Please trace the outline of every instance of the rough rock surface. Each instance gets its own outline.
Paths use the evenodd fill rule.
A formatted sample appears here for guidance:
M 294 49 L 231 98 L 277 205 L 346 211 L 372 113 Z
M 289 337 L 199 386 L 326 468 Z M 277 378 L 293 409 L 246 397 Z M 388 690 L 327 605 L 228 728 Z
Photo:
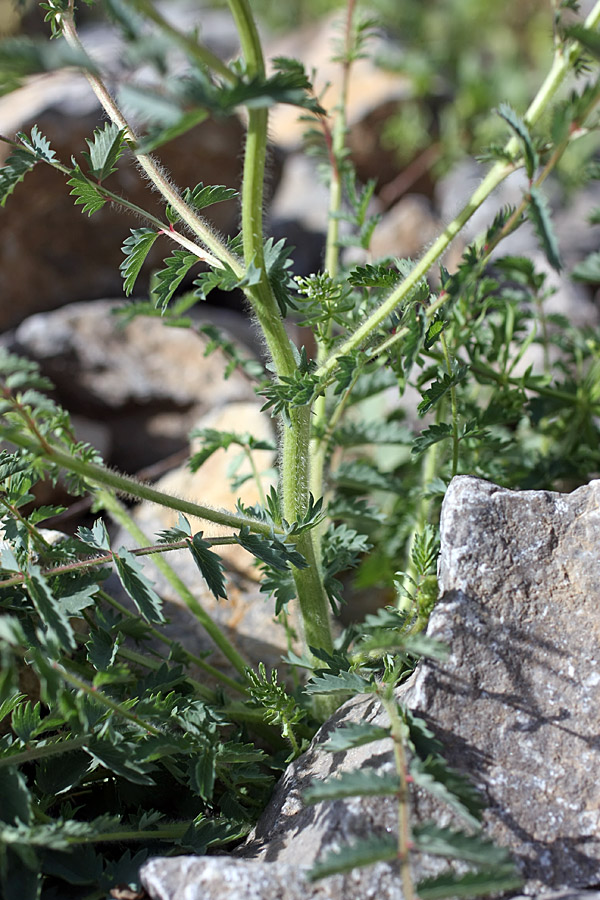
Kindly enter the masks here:
M 597 775 L 600 759 L 597 722 L 600 718 L 600 666 L 598 659 L 600 568 L 597 547 L 600 524 L 600 480 L 567 495 L 545 492 L 515 492 L 463 475 L 451 482 L 442 513 L 441 599 L 432 616 L 428 633 L 448 644 L 452 654 L 444 664 L 421 664 L 410 682 L 398 693 L 403 702 L 422 715 L 444 744 L 449 764 L 473 777 L 488 801 L 484 831 L 512 851 L 524 877 L 524 892 L 529 896 L 559 889 L 561 897 L 591 896 L 600 879 L 600 791 Z M 376 699 L 359 697 L 347 702 L 321 730 L 306 754 L 288 768 L 255 830 L 239 853 L 244 859 L 187 858 L 151 861 L 142 868 L 142 881 L 154 900 L 230 900 L 254 900 L 338 898 L 393 900 L 402 894 L 393 867 L 382 864 L 352 875 L 336 876 L 310 886 L 302 870 L 325 850 L 345 841 L 385 832 L 394 827 L 395 805 L 389 798 L 357 798 L 304 808 L 300 793 L 312 781 L 343 770 L 369 766 L 384 770 L 391 765 L 392 750 L 386 741 L 331 755 L 321 747 L 332 728 L 344 723 L 382 720 Z M 418 792 L 413 798 L 414 820 L 432 819 L 445 826 L 452 815 Z M 439 872 L 440 862 L 422 857 L 416 861 L 416 877 Z
M 600 718 L 600 669 L 598 599 L 600 595 L 600 560 L 597 549 L 600 532 L 600 480 L 566 495 L 547 492 L 512 492 L 467 476 L 454 479 L 442 513 L 441 599 L 430 622 L 429 634 L 449 644 L 453 654 L 444 669 L 423 668 L 411 693 L 410 704 L 427 715 L 444 737 L 450 763 L 469 769 L 488 797 L 487 828 L 492 837 L 515 852 L 528 883 L 538 888 L 583 888 L 596 885 L 600 879 L 600 803 L 598 722 Z

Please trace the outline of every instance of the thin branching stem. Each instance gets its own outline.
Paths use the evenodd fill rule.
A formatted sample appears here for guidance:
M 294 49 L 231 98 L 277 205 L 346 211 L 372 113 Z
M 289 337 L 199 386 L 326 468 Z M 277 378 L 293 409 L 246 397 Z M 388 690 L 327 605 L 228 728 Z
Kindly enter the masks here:
M 137 162 L 164 198 L 210 253 L 204 252 L 203 257 L 209 263 L 219 265 L 225 263 L 241 278 L 244 273 L 244 266 L 235 255 L 230 252 L 224 241 L 216 235 L 206 221 L 199 216 L 182 198 L 158 164 L 149 154 L 134 152 L 139 139 L 134 130 L 121 111 L 101 78 L 90 70 L 84 73 L 91 87 L 111 121 L 124 131 L 125 138 L 132 147 Z M 64 13 L 61 19 L 63 35 L 69 46 L 81 52 L 85 52 L 77 31 L 72 11 Z
M 416 894 L 410 865 L 411 835 L 409 797 L 407 778 L 408 770 L 404 743 L 406 730 L 400 717 L 393 694 L 388 685 L 382 685 L 378 693 L 381 702 L 389 717 L 396 770 L 400 783 L 400 788 L 398 792 L 398 855 L 404 900 L 416 900 Z
M 36 439 L 14 429 L 5 429 L 4 434 L 6 439 L 19 446 L 37 453 L 49 461 L 80 476 L 92 484 L 107 488 L 121 495 L 149 501 L 198 518 L 207 520 L 215 524 L 233 528 L 249 527 L 250 531 L 268 536 L 273 530 L 277 533 L 283 534 L 282 530 L 246 516 L 242 516 L 208 507 L 167 494 L 133 478 L 113 471 L 98 463 L 85 461 L 45 441 L 45 446 L 41 446 Z

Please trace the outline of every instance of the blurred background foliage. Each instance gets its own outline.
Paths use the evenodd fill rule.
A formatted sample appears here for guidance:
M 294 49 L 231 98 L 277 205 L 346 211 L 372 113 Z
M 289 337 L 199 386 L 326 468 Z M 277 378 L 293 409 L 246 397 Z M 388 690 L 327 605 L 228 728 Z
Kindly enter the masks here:
M 377 63 L 412 80 L 415 98 L 389 117 L 382 135 L 383 147 L 395 150 L 400 168 L 427 154 L 426 167 L 435 180 L 463 156 L 479 154 L 490 143 L 505 134 L 505 124 L 489 112 L 505 101 L 521 113 L 549 65 L 552 51 L 553 8 L 560 0 L 507 0 L 500 4 L 477 0 L 358 0 L 358 5 L 384 35 L 386 50 L 379 53 Z M 265 32 L 275 35 L 312 25 L 322 17 L 345 8 L 344 0 L 287 0 L 282 4 L 267 0 L 251 0 L 252 9 Z M 0 35 L 39 31 L 42 20 L 35 0 L 0 0 Z M 596 150 L 597 138 L 581 141 L 565 156 L 558 173 L 565 187 L 577 187 L 582 181 L 582 162 Z M 198 0 L 198 5 L 210 8 L 227 8 L 227 0 Z M 80 16 L 93 19 L 95 10 L 80 2 Z M 166 13 L 176 0 L 156 4 Z

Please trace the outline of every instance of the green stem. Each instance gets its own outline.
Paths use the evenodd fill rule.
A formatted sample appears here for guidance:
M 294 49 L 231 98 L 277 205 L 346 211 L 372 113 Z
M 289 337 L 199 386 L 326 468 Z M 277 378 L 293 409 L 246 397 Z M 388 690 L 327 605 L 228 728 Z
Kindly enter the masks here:
M 242 192 L 242 224 L 245 262 L 248 267 L 252 261 L 261 271 L 260 283 L 248 291 L 248 296 L 263 331 L 278 377 L 293 375 L 297 368 L 295 358 L 265 268 L 263 242 L 262 207 L 267 138 L 268 111 L 249 109 Z M 283 427 L 281 477 L 283 499 L 282 514 L 290 522 L 298 520 L 307 510 L 310 484 L 309 465 L 309 450 L 311 427 L 311 413 L 310 406 L 290 411 L 291 425 Z M 328 603 L 321 577 L 318 553 L 315 549 L 313 533 L 308 532 L 298 537 L 297 548 L 309 563 L 308 568 L 293 571 L 303 623 L 303 631 L 306 645 L 329 650 L 333 647 Z M 264 63 L 260 41 L 248 0 L 227 0 L 239 31 L 248 77 L 264 75 Z
M 351 67 L 351 54 L 352 30 L 355 7 L 355 0 L 348 0 L 347 4 L 345 28 L 345 45 L 342 66 L 342 73 L 340 97 L 336 111 L 336 115 L 332 137 L 331 154 L 331 176 L 329 198 L 328 223 L 326 242 L 325 261 L 325 271 L 335 278 L 338 273 L 339 265 L 339 213 L 341 209 L 342 189 L 341 168 L 346 141 L 346 132 L 347 128 L 346 113 Z
M 172 841 L 182 837 L 190 829 L 191 821 L 171 823 L 160 828 L 143 830 L 127 829 L 87 835 L 75 836 L 67 838 L 67 844 L 72 845 L 105 843 L 112 842 L 126 842 L 137 841 L 152 842 L 158 840 Z M 211 847 L 225 842 L 219 840 L 212 842 Z
M 119 703 L 113 700 L 104 693 L 81 679 L 56 662 L 52 662 L 53 669 L 57 671 L 62 679 L 73 687 L 82 692 L 92 699 L 98 702 L 112 712 L 127 720 L 132 722 L 140 728 L 153 735 L 160 736 L 160 730 L 148 722 L 131 712 Z
M 238 672 L 243 676 L 249 664 L 231 643 L 185 584 L 164 558 L 154 556 L 153 562 L 184 602 L 187 607 L 194 615 L 215 644 Z M 99 491 L 99 499 L 102 505 L 110 514 L 117 521 L 140 543 L 147 543 L 147 537 L 112 494 L 108 491 Z M 205 662 L 196 657 L 199 666 L 238 692 L 246 693 L 244 687 Z
M 87 462 L 69 454 L 52 445 L 41 446 L 39 442 L 21 432 L 8 428 L 2 430 L 5 439 L 19 446 L 32 451 L 70 472 L 74 472 L 93 484 L 108 488 L 119 494 L 149 501 L 213 523 L 237 529 L 246 526 L 253 532 L 269 536 L 273 527 L 257 520 L 208 507 L 167 494 L 128 476 L 117 473 L 97 463 Z M 284 533 L 281 529 L 274 528 L 277 533 Z
M 404 900 L 416 900 L 416 897 L 410 864 L 411 833 L 410 824 L 409 799 L 407 781 L 407 774 L 408 770 L 404 745 L 404 727 L 398 712 L 395 699 L 386 684 L 378 694 L 379 698 L 387 713 L 390 721 L 396 769 L 400 782 L 400 789 L 398 793 L 398 855 Z
M 451 474 L 453 478 L 458 472 L 459 453 L 458 415 L 456 392 L 454 384 L 450 389 L 452 424 L 453 448 L 452 470 Z M 442 331 L 440 336 L 441 340 L 442 350 L 448 374 L 450 377 L 452 374 L 451 362 L 446 339 L 444 332 Z
M 58 742 L 37 746 L 15 754 L 0 757 L 0 769 L 4 767 L 17 766 L 28 763 L 34 760 L 44 759 L 85 748 L 90 740 L 90 735 L 62 740 Z

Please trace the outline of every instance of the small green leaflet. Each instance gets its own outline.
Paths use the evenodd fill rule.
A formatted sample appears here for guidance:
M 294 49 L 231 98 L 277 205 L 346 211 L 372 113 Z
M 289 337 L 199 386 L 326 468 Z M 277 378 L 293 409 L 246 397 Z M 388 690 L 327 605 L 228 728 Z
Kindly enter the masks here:
M 5 449 L 0 450 L 0 482 L 3 482 L 13 475 L 27 471 L 30 466 L 30 462 L 18 453 L 11 453 Z
M 88 653 L 88 659 L 94 667 L 100 672 L 105 672 L 114 663 L 120 642 L 118 639 L 114 639 L 109 632 L 103 629 L 92 629 L 86 645 Z
M 151 583 L 143 573 L 141 565 L 133 554 L 123 546 L 114 557 L 115 564 L 122 586 L 141 614 L 149 622 L 164 622 L 164 617 L 161 612 L 162 602 L 154 590 Z
M 33 168 L 37 160 L 32 154 L 20 147 L 16 147 L 11 153 L 0 170 L 0 206 L 4 206 L 7 199 L 14 190 L 18 183 L 22 181 L 27 173 Z
M 43 625 L 51 635 L 55 637 L 61 646 L 70 649 L 75 649 L 75 638 L 68 618 L 59 601 L 55 598 L 50 589 L 47 581 L 43 576 L 40 568 L 32 563 L 24 576 L 25 584 Z
M 19 739 L 24 742 L 28 742 L 35 732 L 41 721 L 40 708 L 40 703 L 34 704 L 29 700 L 20 705 L 14 710 L 11 720 L 11 727 Z
M 474 827 L 478 827 L 482 809 L 484 805 L 480 794 L 470 782 L 458 772 L 448 767 L 442 758 L 438 756 L 429 756 L 426 760 L 414 759 L 410 766 L 410 773 L 413 777 L 415 784 L 442 801 L 452 808 L 466 823 Z
M 417 849 L 424 853 L 451 858 L 484 865 L 502 865 L 510 863 L 510 855 L 505 848 L 497 846 L 491 841 L 484 838 L 478 834 L 470 835 L 463 832 L 441 827 L 429 822 L 421 825 L 416 825 L 413 829 L 413 841 Z
M 106 553 L 110 553 L 110 540 L 103 520 L 99 518 L 93 524 L 92 529 L 82 526 L 77 530 L 76 535 L 82 542 L 98 550 Z
M 194 109 L 187 113 L 182 113 L 173 125 L 163 128 L 152 126 L 149 129 L 148 134 L 137 143 L 135 151 L 137 155 L 151 153 L 162 145 L 171 141 L 188 131 L 205 120 L 208 116 L 207 111 L 202 109 Z M 158 102 L 162 103 L 164 98 L 160 97 Z M 152 98 L 147 98 L 150 103 Z M 122 93 L 123 88 L 119 93 Z
M 571 276 L 574 280 L 595 283 L 600 283 L 600 252 L 596 251 L 587 256 L 586 259 L 576 265 L 571 274 Z
M 213 747 L 206 746 L 199 750 L 198 757 L 192 768 L 190 781 L 190 785 L 193 791 L 199 795 L 204 801 L 211 801 L 213 793 L 216 775 L 216 753 Z
M 157 536 L 157 543 L 167 543 L 176 542 L 192 536 L 191 527 L 189 522 L 185 516 L 179 511 L 177 525 L 171 528 L 161 531 Z
M 444 322 L 440 319 L 433 321 L 427 330 L 426 336 L 424 342 L 425 349 L 430 349 L 435 343 L 444 329 Z
M 198 298 L 205 300 L 210 292 L 216 288 L 228 292 L 232 291 L 238 288 L 250 286 L 259 283 L 261 275 L 260 270 L 255 267 L 251 262 L 241 280 L 236 274 L 228 265 L 224 264 L 223 268 L 207 272 L 203 272 L 194 280 L 193 285 L 198 288 L 195 293 Z
M 82 154 L 88 163 L 90 176 L 99 182 L 103 180 L 116 170 L 116 163 L 124 151 L 124 130 L 113 123 L 106 123 L 104 129 L 99 128 L 94 131 L 93 140 L 86 139 L 89 148 L 89 152 L 83 150 Z
M 539 163 L 538 155 L 533 145 L 532 139 L 528 128 L 525 123 L 507 103 L 501 103 L 498 109 L 499 114 L 512 128 L 520 140 L 524 152 L 525 166 L 529 180 L 533 178 Z
M 25 777 L 14 767 L 10 767 L 0 770 L 0 795 L 2 799 L 2 814 L 1 821 L 10 824 L 21 822 L 26 823 L 31 822 L 31 796 L 28 789 Z
M 192 190 L 186 189 L 183 196 L 184 200 L 198 210 L 203 209 L 211 205 L 233 199 L 239 196 L 238 191 L 223 185 L 205 185 L 201 182 Z
M 173 250 L 172 255 L 164 260 L 165 268 L 156 273 L 156 283 L 153 289 L 153 298 L 156 307 L 161 309 L 162 314 L 166 311 L 168 304 L 176 290 L 192 266 L 199 261 L 197 256 L 184 250 Z
M 546 198 L 537 187 L 531 186 L 529 193 L 528 213 L 539 239 L 542 248 L 551 266 L 559 272 L 562 268 L 559 246 L 555 235 Z
M 464 365 L 455 368 L 452 374 L 444 373 L 438 380 L 434 381 L 430 388 L 423 392 L 423 399 L 418 406 L 418 412 L 421 417 L 435 406 L 448 391 L 464 380 L 468 372 L 468 366 Z
M 148 773 L 154 770 L 153 764 L 143 761 L 143 745 L 124 742 L 116 745 L 109 740 L 92 739 L 85 747 L 86 751 L 112 774 L 122 777 L 135 784 L 148 785 L 154 785 L 154 780 Z
M 87 212 L 89 217 L 104 206 L 107 201 L 103 195 L 89 180 L 76 164 L 71 177 L 66 183 L 73 188 L 69 194 L 76 197 L 75 204 L 84 206 L 82 212 Z
M 122 249 L 125 257 L 120 266 L 120 272 L 124 279 L 124 291 L 127 297 L 132 293 L 134 285 L 148 253 L 159 234 L 155 231 L 146 227 L 138 229 L 131 229 L 131 236 L 125 240 Z
M 347 693 L 373 693 L 375 690 L 375 685 L 353 672 L 343 671 L 336 675 L 327 674 L 314 677 L 306 686 L 305 691 L 310 694 Z
M 291 299 L 291 292 L 294 284 L 290 270 L 293 262 L 290 256 L 293 248 L 285 245 L 284 238 L 276 243 L 270 237 L 266 242 L 264 248 L 264 261 L 267 274 L 282 316 L 286 316 L 288 308 L 296 308 Z
M 217 600 L 220 598 L 226 598 L 226 593 L 223 572 L 224 565 L 220 557 L 211 548 L 210 544 L 202 539 L 202 532 L 195 534 L 189 545 L 192 556 L 195 562 L 203 576 L 209 588 Z
M 412 430 L 406 425 L 400 422 L 373 420 L 346 424 L 334 432 L 335 443 L 345 447 L 357 446 L 363 444 L 410 444 L 413 436 Z
M 218 449 L 228 449 L 231 445 L 235 445 L 253 450 L 277 450 L 273 441 L 257 440 L 252 435 L 218 430 L 210 428 L 193 430 L 190 437 L 201 442 L 202 449 L 192 455 L 189 461 L 189 466 L 193 473 L 197 471 Z
M 17 693 L 0 703 L 0 723 L 7 716 L 12 713 L 15 708 L 26 698 L 25 694 Z
M 395 774 L 377 774 L 374 770 L 365 769 L 349 772 L 345 772 L 337 777 L 331 777 L 321 782 L 315 783 L 303 793 L 304 803 L 312 804 L 326 800 L 332 800 L 354 796 L 387 796 L 397 794 L 400 789 L 400 778 Z
M 27 148 L 36 156 L 37 160 L 43 161 L 51 164 L 55 161 L 56 153 L 51 149 L 49 140 L 41 133 L 37 125 L 33 125 L 29 138 L 24 132 L 20 132 L 16 135 L 26 148 Z
M 352 460 L 341 463 L 331 476 L 337 486 L 349 490 L 365 493 L 372 488 L 393 491 L 396 480 L 394 474 L 381 472 L 374 464 L 367 460 Z
M 316 99 L 309 91 L 311 86 L 301 63 L 295 60 L 278 57 L 272 60 L 273 66 L 279 70 L 269 77 L 258 75 L 241 79 L 230 87 L 221 90 L 216 99 L 223 111 L 232 110 L 239 106 L 244 106 L 249 109 L 266 108 L 278 103 L 289 104 L 305 108 L 316 114 L 321 114 L 325 112 Z
M 332 732 L 327 742 L 323 745 L 323 749 L 329 752 L 334 752 L 343 751 L 379 740 L 384 739 L 390 736 L 390 729 L 365 723 L 355 723 L 338 728 Z
M 308 874 L 309 881 L 314 881 L 338 873 L 349 871 L 355 868 L 367 866 L 379 862 L 392 860 L 398 857 L 398 843 L 396 838 L 386 834 L 343 846 L 339 850 L 328 853 L 325 857 L 314 864 Z
M 348 279 L 349 283 L 356 287 L 374 287 L 391 288 L 400 280 L 401 274 L 395 269 L 384 263 L 380 263 L 376 265 L 370 264 L 363 266 L 357 266 L 350 274 Z
M 239 534 L 235 536 L 236 542 L 253 555 L 275 569 L 282 571 L 287 571 L 290 564 L 298 568 L 306 568 L 307 564 L 303 556 L 292 547 L 273 537 L 269 538 L 258 534 L 251 533 L 248 526 L 243 526 Z
M 415 455 L 419 455 L 434 444 L 452 437 L 453 431 L 451 425 L 444 423 L 434 423 L 428 428 L 423 430 L 414 440 L 411 452 Z
M 416 895 L 422 900 L 442 900 L 449 897 L 458 898 L 478 897 L 490 893 L 497 895 L 509 890 L 519 888 L 522 884 L 522 880 L 513 865 L 490 868 L 477 872 L 468 872 L 462 875 L 449 871 L 441 875 L 418 882 L 415 888 Z

